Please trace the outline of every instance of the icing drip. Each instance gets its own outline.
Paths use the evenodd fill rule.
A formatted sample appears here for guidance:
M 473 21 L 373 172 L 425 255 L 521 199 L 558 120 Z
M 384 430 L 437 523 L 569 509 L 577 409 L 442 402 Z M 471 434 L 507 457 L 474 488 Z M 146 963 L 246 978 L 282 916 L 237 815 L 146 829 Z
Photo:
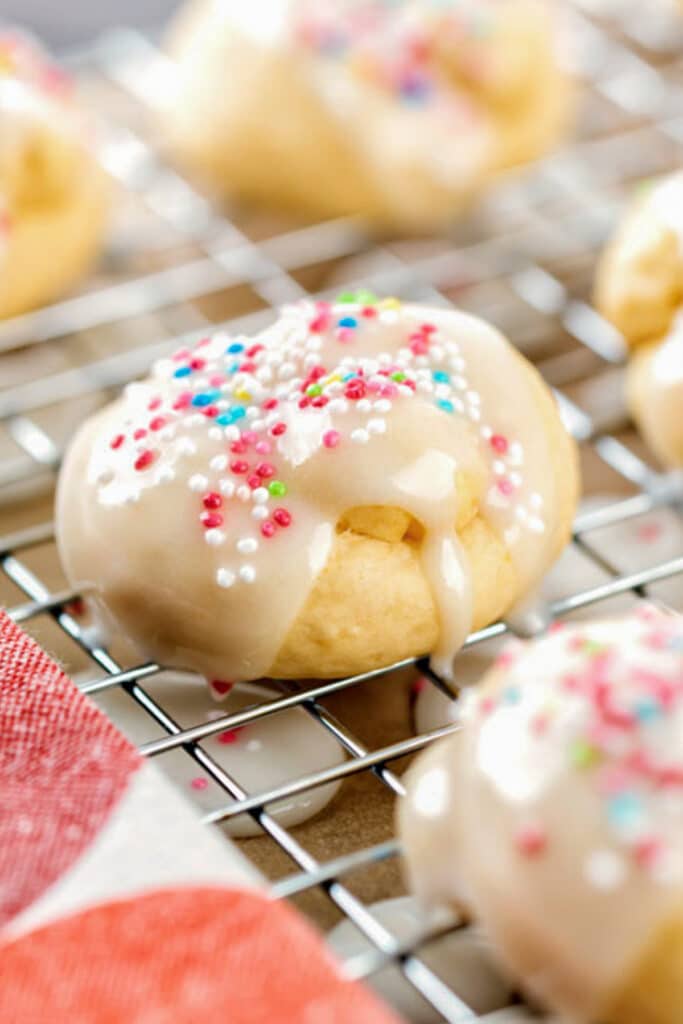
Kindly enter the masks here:
M 516 645 L 503 653 L 489 684 L 468 699 L 462 712 L 463 732 L 430 750 L 416 768 L 401 815 L 414 884 L 425 898 L 450 901 L 464 898 L 482 918 L 515 973 L 552 1006 L 583 1019 L 599 1019 L 601 1010 L 643 953 L 657 928 L 664 925 L 683 897 L 683 618 L 661 614 L 647 606 L 623 620 L 558 627 L 538 643 Z
M 335 304 L 305 302 L 286 308 L 276 323 L 254 339 L 216 335 L 157 364 L 149 380 L 129 386 L 122 400 L 95 420 L 88 445 L 77 446 L 69 476 L 87 483 L 64 495 L 59 516 L 62 551 L 72 579 L 91 582 L 105 603 L 127 564 L 154 566 L 153 538 L 140 518 L 159 523 L 159 559 L 168 559 L 168 544 L 212 594 L 220 621 L 220 672 L 225 679 L 257 678 L 267 672 L 330 553 L 337 526 L 350 509 L 378 507 L 403 510 L 422 530 L 421 558 L 440 618 L 440 641 L 433 657 L 437 670 L 449 676 L 453 657 L 470 630 L 472 614 L 470 566 L 456 534 L 462 478 L 467 478 L 480 498 L 480 512 L 509 549 L 523 591 L 537 581 L 547 565 L 558 519 L 551 446 L 544 430 L 530 370 L 502 337 L 486 324 L 460 313 L 408 305 L 361 293 L 341 297 Z M 124 537 L 121 566 L 91 566 L 88 550 L 117 535 Z M 186 665 L 207 673 L 205 652 L 182 647 Z
M 642 388 L 646 400 L 640 403 L 639 418 L 642 430 L 652 448 L 665 463 L 673 466 L 680 465 L 683 457 L 683 311 L 678 311 L 670 331 L 641 369 L 648 376 Z

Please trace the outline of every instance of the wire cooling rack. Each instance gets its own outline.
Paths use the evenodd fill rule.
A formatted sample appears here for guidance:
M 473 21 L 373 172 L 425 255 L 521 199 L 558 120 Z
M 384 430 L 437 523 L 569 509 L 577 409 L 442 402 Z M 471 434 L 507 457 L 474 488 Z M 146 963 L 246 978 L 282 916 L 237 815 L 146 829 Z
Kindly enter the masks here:
M 65 442 L 81 418 L 185 338 L 197 337 L 213 324 L 248 332 L 271 320 L 274 307 L 310 294 L 321 295 L 358 280 L 377 291 L 440 304 L 453 303 L 493 320 L 534 361 L 558 394 L 568 425 L 581 443 L 587 487 L 614 495 L 613 500 L 578 517 L 572 544 L 603 573 L 604 582 L 556 600 L 547 611 L 554 618 L 623 595 L 656 595 L 656 583 L 683 574 L 683 552 L 624 575 L 600 545 L 601 532 L 663 508 L 680 517 L 683 479 L 658 470 L 629 426 L 620 397 L 624 342 L 590 305 L 590 287 L 597 254 L 626 195 L 643 179 L 683 164 L 683 23 L 661 3 L 583 1 L 574 6 L 574 61 L 586 98 L 577 140 L 530 171 L 507 179 L 446 239 L 372 244 L 351 219 L 296 227 L 275 220 L 217 213 L 192 185 L 162 160 L 147 135 L 146 118 L 169 71 L 163 56 L 147 38 L 126 29 L 111 33 L 73 58 L 84 90 L 103 113 L 100 136 L 101 160 L 123 187 L 122 211 L 101 277 L 78 296 L 0 325 L 0 601 L 71 667 L 91 669 L 84 690 L 94 696 L 117 688 L 157 727 L 157 737 L 141 746 L 149 758 L 181 750 L 221 788 L 226 804 L 205 817 L 214 825 L 248 813 L 281 856 L 284 867 L 274 882 L 275 896 L 294 898 L 316 891 L 364 935 L 370 948 L 347 961 L 348 973 L 366 979 L 393 963 L 439 1018 L 454 1023 L 481 1019 L 421 956 L 456 925 L 430 926 L 407 942 L 381 922 L 354 882 L 359 872 L 399 859 L 400 849 L 390 834 L 365 836 L 350 849 L 326 830 L 323 858 L 316 852 L 315 823 L 292 832 L 268 812 L 273 803 L 330 783 L 364 776 L 392 798 L 404 790 L 391 766 L 452 730 L 453 726 L 375 746 L 364 743 L 328 698 L 363 687 L 380 688 L 398 667 L 306 688 L 284 686 L 279 697 L 192 727 L 181 727 L 153 693 L 162 665 L 129 663 L 106 649 L 73 609 L 78 595 L 67 588 L 57 566 L 49 512 L 52 487 Z M 208 737 L 279 714 L 298 707 L 340 744 L 345 761 L 263 792 L 247 792 L 201 745 Z M 506 633 L 508 626 L 498 622 L 468 638 L 469 647 Z M 494 1020 L 525 1020 L 533 1012 L 520 1005 Z

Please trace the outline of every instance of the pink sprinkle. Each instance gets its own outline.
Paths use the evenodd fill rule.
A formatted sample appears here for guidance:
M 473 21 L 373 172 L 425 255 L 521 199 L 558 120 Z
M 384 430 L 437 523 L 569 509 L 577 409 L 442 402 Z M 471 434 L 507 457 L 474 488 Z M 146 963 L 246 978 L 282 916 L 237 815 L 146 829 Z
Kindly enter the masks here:
M 656 523 L 647 523 L 640 526 L 637 531 L 637 537 L 640 542 L 645 543 L 651 543 L 660 538 L 662 531 L 660 524 Z
M 566 628 L 566 623 L 559 621 L 555 621 L 548 627 L 548 632 L 555 634 L 564 631 Z
M 197 342 L 195 347 L 198 348 L 206 347 L 211 341 L 211 336 L 206 336 Z
M 411 695 L 416 696 L 424 691 L 429 681 L 423 676 L 419 676 L 413 683 L 411 687 Z
M 173 410 L 181 410 L 186 408 L 189 406 L 193 396 L 191 392 L 182 392 L 176 399 L 173 404 Z
M 367 306 L 362 309 L 361 314 L 364 317 L 369 319 L 377 317 L 377 310 L 373 306 Z
M 274 523 L 269 520 L 267 520 L 262 523 L 261 528 L 261 532 L 264 537 L 269 538 L 273 537 L 276 531 Z
M 234 686 L 234 682 L 216 679 L 215 679 L 210 681 L 210 686 L 220 695 L 225 695 L 229 693 Z
M 186 348 L 177 350 L 173 355 L 172 360 L 178 362 L 183 361 L 191 355 L 190 350 Z
M 262 486 L 263 482 L 261 478 L 257 475 L 253 474 L 247 478 L 247 484 L 253 491 Z
M 249 469 L 249 463 L 243 460 L 235 460 L 230 464 L 230 468 L 233 473 L 239 475 L 247 473 Z
M 513 494 L 515 489 L 514 486 L 510 480 L 506 478 L 503 478 L 498 481 L 497 486 L 499 491 L 505 496 L 509 496 Z
M 201 370 L 205 368 L 206 362 L 203 358 L 199 357 L 194 357 L 189 361 L 189 366 L 194 370 Z
M 323 443 L 326 448 L 332 449 L 338 446 L 342 437 L 339 432 L 335 430 L 328 430 L 323 436 Z
M 279 422 L 274 424 L 270 431 L 273 436 L 280 436 L 285 433 L 287 429 L 287 425 L 283 422 Z
M 546 850 L 548 841 L 545 831 L 541 826 L 531 825 L 521 827 L 515 837 L 515 843 L 519 852 L 526 857 L 532 858 L 540 855 Z
M 288 510 L 281 508 L 276 508 L 273 514 L 274 521 L 280 526 L 284 528 L 288 527 L 292 521 L 292 517 Z
M 325 311 L 318 312 L 318 315 L 309 323 L 309 330 L 313 333 L 321 333 L 325 331 L 329 325 L 331 317 L 329 311 Z
M 225 379 L 223 375 L 219 374 L 214 374 L 209 378 L 209 382 L 210 386 L 216 388 L 221 387 Z
M 110 448 L 115 450 L 120 448 L 123 443 L 125 439 L 125 435 L 121 434 L 117 434 L 111 441 L 110 444 Z
M 147 449 L 140 453 L 140 454 L 135 461 L 134 466 L 137 471 L 142 471 L 148 468 L 157 458 L 157 453 L 149 449 Z
M 209 510 L 215 510 L 221 507 L 223 503 L 222 496 L 216 492 L 208 492 L 202 499 L 204 507 Z
M 248 445 L 252 445 L 257 441 L 257 435 L 253 430 L 243 431 L 241 436 L 243 441 Z
M 498 454 L 506 454 L 509 448 L 509 444 L 506 438 L 499 434 L 494 434 L 489 441 L 490 445 Z
M 152 419 L 149 424 L 149 429 L 153 431 L 157 431 L 163 428 L 166 424 L 166 419 L 162 416 L 157 416 Z
M 147 430 L 143 428 L 139 428 L 134 431 L 133 436 L 134 440 L 140 440 L 147 436 Z
M 254 447 L 256 452 L 263 455 L 271 453 L 272 447 L 268 441 L 262 440 L 256 443 Z
M 216 529 L 223 525 L 223 516 L 215 512 L 207 512 L 201 513 L 200 520 L 205 529 Z
M 354 330 L 351 328 L 339 328 L 336 333 L 336 337 L 339 342 L 343 344 L 346 344 L 354 340 Z
M 550 723 L 550 719 L 548 715 L 544 713 L 539 713 L 533 717 L 531 721 L 531 729 L 533 734 L 537 736 L 541 736 L 547 733 Z
M 224 745 L 228 745 L 237 742 L 240 733 L 243 729 L 238 727 L 238 728 L 227 730 L 219 734 L 218 738 L 218 742 Z
M 482 715 L 486 716 L 490 714 L 494 711 L 496 706 L 496 700 L 492 697 L 486 697 L 480 700 L 479 709 Z
M 157 396 L 150 400 L 147 407 L 149 411 L 156 411 L 161 406 L 162 402 L 161 397 Z
M 275 472 L 275 467 L 271 464 L 267 462 L 260 462 L 255 468 L 256 474 L 264 479 L 268 479 L 274 476 Z
M 247 450 L 247 445 L 243 440 L 239 440 L 234 442 L 230 445 L 230 449 L 232 453 L 239 454 L 244 454 Z
M 245 353 L 247 357 L 252 358 L 256 356 L 260 352 L 264 350 L 264 345 L 260 343 L 256 343 L 251 346 L 247 349 Z
M 202 411 L 203 415 L 208 418 L 215 418 L 218 416 L 219 410 L 216 405 L 212 405 L 205 407 Z
M 268 411 L 275 409 L 278 405 L 278 399 L 273 397 L 268 399 L 263 403 L 262 408 Z
M 197 777 L 192 779 L 190 785 L 193 790 L 200 791 L 206 790 L 208 787 L 208 780 L 203 777 Z
M 662 847 L 660 840 L 655 837 L 648 837 L 637 842 L 634 848 L 634 859 L 639 866 L 647 869 L 652 867 L 660 855 Z

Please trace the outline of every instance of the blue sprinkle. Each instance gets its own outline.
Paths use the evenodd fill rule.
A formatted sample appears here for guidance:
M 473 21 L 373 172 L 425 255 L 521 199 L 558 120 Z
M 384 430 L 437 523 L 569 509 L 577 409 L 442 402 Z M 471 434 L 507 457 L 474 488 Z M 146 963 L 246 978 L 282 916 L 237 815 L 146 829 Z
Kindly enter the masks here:
M 433 372 L 433 379 L 438 382 L 443 383 L 450 383 L 450 378 L 449 374 L 445 371 L 437 370 Z
M 613 826 L 619 828 L 629 828 L 639 824 L 642 818 L 643 808 L 641 799 L 637 795 L 626 792 L 611 797 L 608 801 L 608 817 Z
M 354 372 L 344 375 L 341 381 L 346 382 L 350 380 L 355 379 L 356 375 Z
M 338 322 L 338 326 L 344 328 L 358 328 L 358 320 L 354 317 L 350 316 L 346 316 L 341 318 Z
M 174 373 L 174 378 L 182 378 L 190 375 L 192 372 L 191 368 L 187 366 L 179 367 Z
M 229 374 L 233 374 L 236 373 L 239 369 L 239 362 L 235 362 L 228 368 L 226 372 Z
M 220 391 L 213 391 L 211 392 L 206 392 L 200 393 L 194 396 L 191 403 L 193 406 L 202 408 L 208 406 L 220 396 Z
M 244 345 L 240 343 L 232 343 L 226 348 L 226 353 L 231 354 L 241 353 L 244 349 Z
M 655 699 L 646 697 L 636 702 L 634 709 L 636 716 L 640 722 L 646 723 L 654 720 L 661 715 L 661 704 Z
M 515 704 L 519 704 L 522 696 L 520 688 L 513 686 L 508 686 L 503 692 L 503 699 L 505 703 L 513 705 Z
M 246 409 L 242 406 L 234 406 L 234 407 L 216 418 L 216 423 L 222 426 L 228 426 L 243 418 L 246 414 Z
M 450 401 L 446 399 L 442 399 L 437 401 L 436 405 L 442 410 L 449 413 L 454 413 L 454 406 Z

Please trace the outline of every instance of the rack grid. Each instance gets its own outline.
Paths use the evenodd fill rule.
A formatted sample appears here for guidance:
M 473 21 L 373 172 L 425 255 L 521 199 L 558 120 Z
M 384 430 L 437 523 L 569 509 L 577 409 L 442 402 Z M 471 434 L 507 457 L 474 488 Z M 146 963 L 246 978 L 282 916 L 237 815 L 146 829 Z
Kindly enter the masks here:
M 122 187 L 124 212 L 107 253 L 103 275 L 81 294 L 0 325 L 0 592 L 12 618 L 42 638 L 46 621 L 67 668 L 89 666 L 90 678 L 81 688 L 94 696 L 117 688 L 162 731 L 140 748 L 148 758 L 182 750 L 223 790 L 226 805 L 204 816 L 210 826 L 247 813 L 289 860 L 290 870 L 272 884 L 275 897 L 291 899 L 316 889 L 367 938 L 370 949 L 349 959 L 345 969 L 356 978 L 369 978 L 392 963 L 440 1018 L 452 1024 L 482 1019 L 422 959 L 422 951 L 459 927 L 455 922 L 432 925 L 405 942 L 383 923 L 350 885 L 356 871 L 400 857 L 399 843 L 390 835 L 321 861 L 294 830 L 286 828 L 267 810 L 275 801 L 365 773 L 394 796 L 404 791 L 394 764 L 454 730 L 454 725 L 369 748 L 325 702 L 328 697 L 366 685 L 377 687 L 413 662 L 312 687 L 283 684 L 279 697 L 188 727 L 181 726 L 148 687 L 164 666 L 128 663 L 106 649 L 74 610 L 79 595 L 67 588 L 56 566 L 53 527 L 46 514 L 64 445 L 78 421 L 169 350 L 215 326 L 243 332 L 264 326 L 279 305 L 310 295 L 325 296 L 356 280 L 380 292 L 440 304 L 453 303 L 493 320 L 534 362 L 558 395 L 567 423 L 581 445 L 589 488 L 615 490 L 615 499 L 578 517 L 571 542 L 605 574 L 605 582 L 550 603 L 547 620 L 601 604 L 617 595 L 652 596 L 659 582 L 683 575 L 683 554 L 624 574 L 601 549 L 600 532 L 665 507 L 682 521 L 683 476 L 659 471 L 628 424 L 619 388 L 626 345 L 590 305 L 590 285 L 596 257 L 627 193 L 641 180 L 683 164 L 683 21 L 662 2 L 661 13 L 635 0 L 578 0 L 572 7 L 575 68 L 585 95 L 578 139 L 529 170 L 506 178 L 446 239 L 372 242 L 353 219 L 303 226 L 216 211 L 192 184 L 166 163 L 147 136 L 146 119 L 169 72 L 165 57 L 147 37 L 127 29 L 109 33 L 72 59 L 83 88 L 101 109 L 100 159 Z M 263 792 L 247 792 L 201 745 L 208 737 L 282 713 L 298 707 L 340 744 L 346 760 Z M 468 648 L 511 631 L 500 621 L 469 637 Z M 505 1020 L 530 1020 L 533 1011 L 518 1005 Z M 445 686 L 418 663 L 432 686 Z

